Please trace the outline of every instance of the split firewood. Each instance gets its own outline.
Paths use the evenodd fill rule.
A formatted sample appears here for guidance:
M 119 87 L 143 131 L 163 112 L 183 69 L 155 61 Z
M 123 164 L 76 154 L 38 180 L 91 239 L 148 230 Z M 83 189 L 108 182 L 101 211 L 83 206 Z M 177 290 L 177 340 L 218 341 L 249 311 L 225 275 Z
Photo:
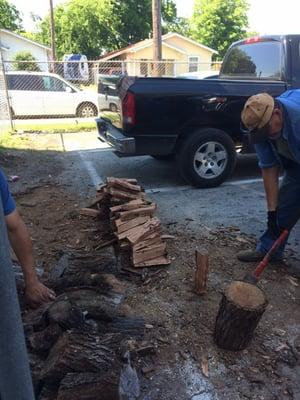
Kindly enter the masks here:
M 149 247 L 142 249 L 139 251 L 133 251 L 133 256 L 132 254 L 133 260 L 133 265 L 138 264 L 147 260 L 149 260 L 162 256 L 166 254 L 166 243 L 160 243 L 160 244 Z
M 144 207 L 151 204 L 151 202 L 146 201 L 142 199 L 138 199 L 130 201 L 127 203 L 116 206 L 110 207 L 110 211 L 113 213 L 115 213 L 121 211 L 127 211 L 138 208 L 143 207 Z
M 162 238 L 158 233 L 154 233 L 146 238 L 146 240 L 138 242 L 138 243 L 132 246 L 133 251 L 139 251 L 143 249 L 151 246 L 157 244 L 162 243 Z
M 145 216 L 142 216 L 129 221 L 124 222 L 120 220 L 116 220 L 115 223 L 115 224 L 117 228 L 117 232 L 119 240 L 122 240 L 123 238 L 120 234 L 128 232 L 131 229 L 143 224 L 149 220 L 149 217 Z
M 143 240 L 155 232 L 159 232 L 161 231 L 160 222 L 157 218 L 152 218 L 143 225 L 139 227 L 127 237 L 127 238 L 132 245 L 137 243 L 138 242 Z
M 158 266 L 169 265 L 171 262 L 164 256 L 162 256 L 160 257 L 142 262 L 140 263 L 135 264 L 134 267 L 143 267 Z
M 107 188 L 104 188 L 105 193 L 107 193 L 111 195 L 114 199 L 122 200 L 123 201 L 127 201 L 134 200 L 140 198 L 144 198 L 142 192 L 139 192 L 131 193 L 117 189 L 113 188 Z
M 80 211 L 80 215 L 95 217 L 99 217 L 101 214 L 102 213 L 98 210 L 90 208 L 82 208 Z
M 124 180 L 129 183 L 133 184 L 137 184 L 137 179 L 133 178 L 121 178 Z
M 122 212 L 119 213 L 119 218 L 120 216 L 121 221 L 127 221 L 140 216 L 148 216 L 153 217 L 154 212 L 156 208 L 156 204 L 153 203 L 153 204 L 147 207 L 144 207 L 131 210 Z
M 110 187 L 117 188 L 121 188 L 121 190 L 123 190 L 135 192 L 141 192 L 141 187 L 135 184 L 133 184 L 125 180 L 117 178 L 114 178 L 110 177 L 112 178 L 107 178 L 107 186 Z

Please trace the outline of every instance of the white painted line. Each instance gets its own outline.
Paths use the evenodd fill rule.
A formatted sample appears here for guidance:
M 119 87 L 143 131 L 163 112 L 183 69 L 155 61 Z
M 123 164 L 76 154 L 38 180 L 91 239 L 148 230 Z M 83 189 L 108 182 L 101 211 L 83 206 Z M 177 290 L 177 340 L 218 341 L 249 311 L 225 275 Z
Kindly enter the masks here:
M 81 151 L 77 152 L 79 153 L 81 160 L 93 184 L 96 188 L 104 183 L 103 179 L 99 176 L 95 168 L 94 167 L 92 162 L 85 159 L 84 155 Z
M 191 190 L 198 189 L 192 186 L 186 185 L 187 186 L 182 186 L 164 187 L 154 188 L 146 189 L 145 192 L 149 194 L 161 193 L 165 193 L 175 191 L 180 191 Z
M 252 179 L 246 179 L 242 180 L 230 181 L 225 182 L 222 186 L 242 185 L 255 183 L 262 182 L 263 182 L 262 178 L 254 178 Z
M 202 190 L 204 189 L 199 189 L 195 187 L 188 185 L 184 186 L 164 187 L 152 188 L 146 189 L 145 192 L 150 194 L 161 193 L 165 193 L 177 191 L 196 190 Z M 236 186 L 245 185 L 262 182 L 262 178 L 251 178 L 253 179 L 248 179 L 232 181 L 228 181 L 222 184 L 220 187 L 229 186 Z M 218 189 L 216 188 L 211 188 L 214 189 Z

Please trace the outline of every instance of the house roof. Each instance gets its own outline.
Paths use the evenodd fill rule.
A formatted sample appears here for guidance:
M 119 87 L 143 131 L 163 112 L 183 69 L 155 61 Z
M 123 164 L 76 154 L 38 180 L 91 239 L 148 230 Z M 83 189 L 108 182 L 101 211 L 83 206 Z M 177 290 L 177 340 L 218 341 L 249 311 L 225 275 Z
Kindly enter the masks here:
M 153 38 L 147 39 L 117 50 L 110 52 L 99 58 L 103 61 L 111 59 L 116 57 L 122 54 L 129 53 L 134 53 L 144 48 L 149 47 L 153 45 Z M 195 45 L 212 53 L 218 54 L 217 51 L 210 48 L 180 34 L 172 32 L 162 35 L 162 45 L 173 49 L 184 54 L 188 54 L 185 50 L 180 47 L 176 45 L 167 43 L 165 40 L 172 37 L 179 37 Z
M 0 29 L 0 33 L 3 33 L 1 32 L 8 34 L 17 38 L 25 41 L 42 48 L 46 49 L 47 51 L 51 51 L 51 48 L 41 44 L 16 33 L 6 29 Z M 4 47 L 2 44 L 1 47 Z

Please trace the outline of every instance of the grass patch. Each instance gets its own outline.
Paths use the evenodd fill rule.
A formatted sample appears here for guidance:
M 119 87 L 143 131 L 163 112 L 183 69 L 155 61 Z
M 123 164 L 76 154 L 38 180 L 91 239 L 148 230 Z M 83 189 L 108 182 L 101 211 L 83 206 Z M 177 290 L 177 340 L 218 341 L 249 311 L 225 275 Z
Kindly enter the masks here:
M 25 124 L 23 125 L 21 124 L 17 126 L 17 132 L 32 133 L 74 133 L 84 131 L 92 131 L 96 129 L 96 125 L 95 122 L 91 122 L 69 123 L 62 122 L 62 123 L 37 124 L 31 124 L 33 125 Z
M 16 135 L 10 132 L 5 132 L 7 133 L 2 133 L 0 136 L 0 151 L 2 151 L 5 149 L 24 149 L 28 148 L 30 142 L 28 137 L 24 136 Z
M 74 120 L 69 122 L 64 120 L 60 121 L 62 122 L 57 121 L 53 122 L 49 121 L 48 123 L 45 118 L 45 123 L 35 124 L 37 123 L 30 124 L 30 120 L 27 120 L 26 123 L 19 123 L 17 119 L 15 124 L 17 133 L 75 133 L 84 131 L 88 132 L 97 130 L 95 121 L 82 121 Z M 110 119 L 113 123 L 120 121 L 120 116 L 116 113 L 106 111 L 108 112 L 103 112 L 99 115 Z

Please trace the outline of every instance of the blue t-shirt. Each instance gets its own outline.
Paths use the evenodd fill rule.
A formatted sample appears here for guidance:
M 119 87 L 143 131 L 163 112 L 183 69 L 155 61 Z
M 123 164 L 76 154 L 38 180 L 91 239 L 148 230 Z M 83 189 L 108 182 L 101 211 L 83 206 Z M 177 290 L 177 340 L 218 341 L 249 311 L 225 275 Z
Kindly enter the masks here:
M 10 192 L 8 185 L 7 180 L 0 168 L 0 188 L 1 198 L 3 206 L 4 215 L 6 216 L 12 213 L 16 208 L 15 202 Z
M 285 92 L 280 96 L 275 99 L 281 104 L 284 115 L 284 125 L 282 133 L 282 137 L 286 140 L 290 151 L 296 164 L 300 164 L 300 92 L 299 88 L 294 90 L 289 90 Z M 274 166 L 283 164 L 283 157 L 280 156 L 276 148 L 274 141 L 270 140 L 255 145 L 256 152 L 259 160 L 259 164 L 260 168 L 269 168 Z

